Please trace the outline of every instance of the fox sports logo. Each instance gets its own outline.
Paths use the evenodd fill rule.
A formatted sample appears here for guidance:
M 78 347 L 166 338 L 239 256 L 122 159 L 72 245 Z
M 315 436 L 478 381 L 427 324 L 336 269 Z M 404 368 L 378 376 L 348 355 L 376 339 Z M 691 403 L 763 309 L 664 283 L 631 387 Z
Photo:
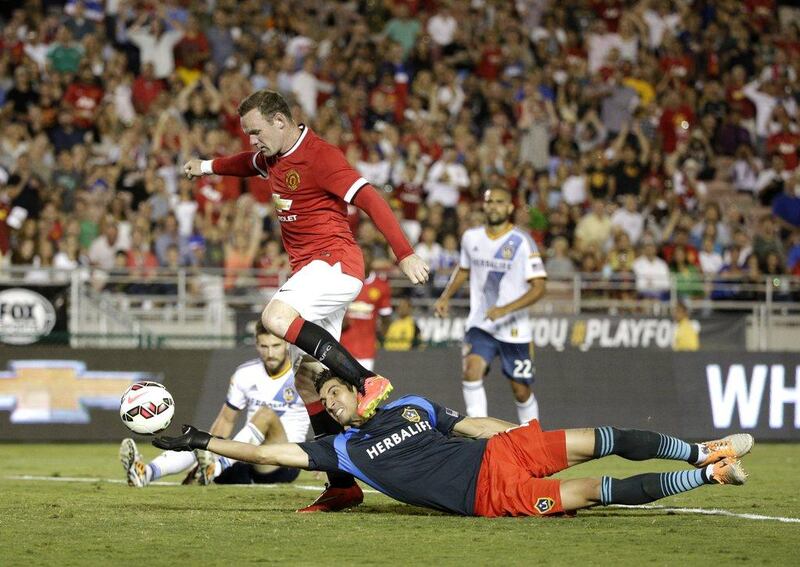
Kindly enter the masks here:
M 52 304 L 43 296 L 30 290 L 19 288 L 14 288 L 0 292 L 0 341 L 8 344 L 23 345 L 37 342 L 40 338 L 49 334 L 54 328 L 56 321 L 56 313 Z

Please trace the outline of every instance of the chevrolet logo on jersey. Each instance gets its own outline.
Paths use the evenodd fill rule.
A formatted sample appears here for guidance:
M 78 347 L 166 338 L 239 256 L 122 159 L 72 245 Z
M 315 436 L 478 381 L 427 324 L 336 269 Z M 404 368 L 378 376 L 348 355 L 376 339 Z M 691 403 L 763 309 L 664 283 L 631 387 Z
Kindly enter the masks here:
M 272 194 L 273 205 L 277 211 L 286 211 L 290 210 L 294 200 L 281 198 L 276 192 Z
M 417 423 L 421 420 L 419 413 L 415 409 L 408 407 L 403 410 L 402 415 L 403 418 L 413 423 Z
M 10 419 L 11 423 L 90 423 L 89 407 L 113 411 L 119 410 L 120 396 L 133 381 L 162 381 L 161 376 L 143 372 L 87 371 L 85 362 L 74 360 L 15 360 L 8 363 L 8 371 L 0 371 L 0 410 L 11 411 Z

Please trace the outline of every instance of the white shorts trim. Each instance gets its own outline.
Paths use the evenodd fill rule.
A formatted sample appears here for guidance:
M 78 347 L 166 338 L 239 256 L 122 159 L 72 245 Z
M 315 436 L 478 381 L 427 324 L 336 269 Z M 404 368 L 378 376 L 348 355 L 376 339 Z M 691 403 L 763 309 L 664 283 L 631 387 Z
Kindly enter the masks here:
M 370 371 L 373 371 L 374 367 L 374 363 L 375 359 L 373 358 L 367 359 L 361 358 L 357 358 L 359 359 L 356 359 L 364 368 Z

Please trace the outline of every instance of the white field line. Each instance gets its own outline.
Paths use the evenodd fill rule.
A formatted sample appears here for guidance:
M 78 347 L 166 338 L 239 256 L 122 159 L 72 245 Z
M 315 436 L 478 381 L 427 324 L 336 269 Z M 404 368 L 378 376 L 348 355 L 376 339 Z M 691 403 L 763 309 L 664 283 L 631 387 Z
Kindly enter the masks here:
M 723 516 L 758 521 L 775 521 L 785 523 L 800 523 L 800 518 L 785 517 L 743 513 L 737 513 L 719 509 L 671 507 L 651 504 L 652 505 L 615 505 L 609 506 L 615 508 L 648 509 L 658 510 L 668 513 Z M 3 477 L 7 480 L 42 481 L 88 483 L 97 483 L 126 484 L 126 480 L 94 477 L 58 477 L 27 475 L 15 475 Z M 287 484 L 253 484 L 243 486 L 255 488 L 277 489 L 288 488 L 311 491 L 319 491 L 324 487 L 315 485 Z M 164 486 L 181 486 L 180 482 L 156 481 L 151 485 Z M 379 492 L 371 489 L 363 489 L 365 493 L 379 494 Z
M 796 518 L 742 513 L 736 513 L 720 509 L 689 508 L 677 507 L 671 507 L 660 505 L 612 505 L 611 507 L 621 508 L 642 509 L 654 509 L 670 513 L 710 515 L 733 517 L 752 520 L 763 521 L 776 521 L 786 523 L 800 523 L 800 518 Z

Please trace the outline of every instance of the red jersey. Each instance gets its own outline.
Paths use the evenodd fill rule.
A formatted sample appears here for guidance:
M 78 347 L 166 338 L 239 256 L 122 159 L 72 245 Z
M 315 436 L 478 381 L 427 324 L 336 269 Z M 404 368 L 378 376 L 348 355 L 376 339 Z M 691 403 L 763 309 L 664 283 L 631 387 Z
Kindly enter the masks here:
M 269 182 L 274 206 L 280 223 L 283 242 L 294 272 L 315 259 L 321 259 L 332 265 L 341 262 L 344 273 L 363 279 L 364 268 L 362 254 L 356 242 L 347 219 L 347 204 L 367 182 L 347 161 L 339 149 L 320 138 L 308 128 L 304 128 L 296 143 L 285 153 L 267 158 L 259 152 L 254 154 L 253 164 Z
M 149 110 L 151 105 L 166 88 L 165 84 L 162 80 L 154 78 L 148 79 L 143 76 L 139 76 L 134 81 L 132 87 L 132 100 L 134 107 L 139 114 L 146 114 Z
M 659 62 L 659 67 L 664 74 L 669 74 L 685 81 L 692 71 L 693 67 L 693 62 L 691 58 L 685 55 L 679 56 L 664 56 Z
M 280 223 L 283 246 L 289 256 L 293 273 L 314 260 L 322 260 L 332 265 L 340 261 L 343 272 L 362 280 L 364 276 L 363 257 L 348 222 L 347 207 L 369 183 L 347 161 L 340 149 L 322 139 L 307 127 L 302 126 L 301 135 L 291 148 L 282 154 L 268 157 L 259 152 L 248 152 L 214 160 L 212 167 L 215 174 L 242 176 L 260 175 L 267 180 L 278 219 Z M 364 208 L 390 243 L 399 261 L 413 252 L 389 207 L 371 186 L 372 195 L 364 194 Z
M 397 186 L 392 196 L 402 204 L 403 218 L 406 220 L 417 220 L 418 210 L 424 199 L 424 194 L 423 187 L 419 184 L 411 182 L 406 182 Z
M 69 104 L 75 111 L 74 124 L 81 128 L 90 128 L 94 125 L 95 113 L 104 95 L 103 89 L 95 85 L 77 83 L 73 83 L 68 87 L 63 100 Z
M 694 125 L 695 119 L 694 115 L 690 107 L 686 104 L 674 109 L 669 108 L 664 110 L 661 116 L 659 124 L 659 128 L 662 138 L 662 149 L 667 153 L 672 153 L 676 148 L 680 141 L 688 138 L 690 128 Z
M 767 151 L 771 154 L 777 153 L 783 158 L 785 166 L 787 170 L 793 170 L 797 167 L 800 160 L 798 160 L 798 149 L 800 149 L 800 135 L 787 131 L 784 131 L 771 135 L 767 140 Z
M 392 313 L 391 300 L 391 290 L 387 280 L 382 277 L 378 277 L 373 271 L 365 281 L 360 293 L 350 305 L 346 313 L 347 326 L 341 335 L 341 344 L 357 359 L 374 359 L 376 351 L 376 337 L 377 325 L 379 316 L 387 316 Z

